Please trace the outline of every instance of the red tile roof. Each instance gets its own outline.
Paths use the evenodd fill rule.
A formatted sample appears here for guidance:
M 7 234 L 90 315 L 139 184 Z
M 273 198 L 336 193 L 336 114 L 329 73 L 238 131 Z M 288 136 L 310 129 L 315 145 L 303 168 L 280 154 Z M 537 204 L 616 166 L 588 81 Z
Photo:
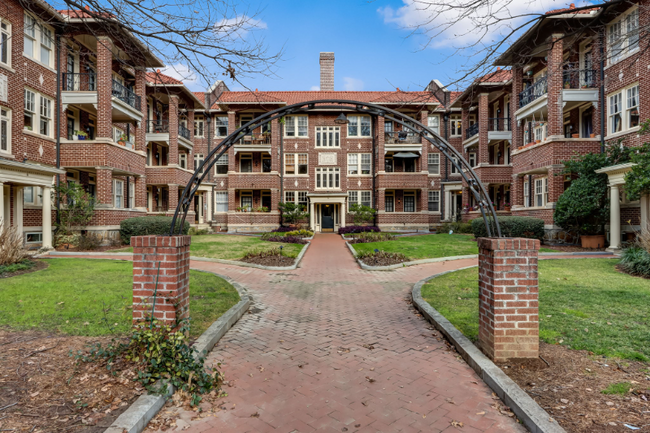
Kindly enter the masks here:
M 193 95 L 204 105 L 205 105 L 205 92 L 192 92 Z
M 218 101 L 220 103 L 285 103 L 289 105 L 314 100 L 340 99 L 363 102 L 383 104 L 428 103 L 438 103 L 438 101 L 432 93 L 423 91 L 414 92 L 392 91 L 394 92 L 382 91 L 277 91 L 261 92 L 257 91 L 253 92 L 248 91 L 232 92 L 223 92 Z
M 85 10 L 59 10 L 58 12 L 63 15 L 72 18 L 94 18 L 94 16 L 89 13 Z M 115 18 L 115 15 L 105 12 L 101 13 L 96 13 L 95 16 L 100 15 L 98 16 L 103 16 L 107 18 Z
M 506 82 L 512 79 L 512 71 L 507 69 L 498 69 L 495 71 L 487 74 L 479 78 L 478 81 L 483 83 L 484 82 L 497 83 Z
M 161 73 L 157 71 L 158 72 L 147 72 L 146 77 L 147 82 L 154 84 L 169 84 L 182 85 L 183 83 L 182 81 Z
M 553 14 L 559 14 L 563 12 L 569 12 L 575 14 L 589 14 L 594 11 L 596 11 L 600 8 L 592 8 L 575 11 L 576 8 L 574 3 L 571 3 L 569 7 L 567 8 L 563 8 L 559 9 L 551 10 L 545 13 L 546 15 Z

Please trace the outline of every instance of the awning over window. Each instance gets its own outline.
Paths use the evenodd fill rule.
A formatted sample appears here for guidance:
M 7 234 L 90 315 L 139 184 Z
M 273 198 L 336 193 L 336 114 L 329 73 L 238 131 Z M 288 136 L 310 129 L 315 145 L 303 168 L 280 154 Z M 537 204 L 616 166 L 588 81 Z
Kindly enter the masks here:
M 415 153 L 409 152 L 400 152 L 393 154 L 394 159 L 395 158 L 414 158 L 419 157 L 419 155 Z

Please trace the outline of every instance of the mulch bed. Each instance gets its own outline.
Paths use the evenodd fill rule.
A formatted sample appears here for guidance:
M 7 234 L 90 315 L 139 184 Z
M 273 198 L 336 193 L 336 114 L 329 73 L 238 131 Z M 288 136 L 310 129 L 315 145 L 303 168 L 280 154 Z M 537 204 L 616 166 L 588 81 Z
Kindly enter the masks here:
M 144 391 L 140 385 L 131 379 L 136 375 L 131 369 L 118 370 L 112 375 L 105 367 L 94 363 L 75 366 L 75 360 L 69 353 L 84 349 L 87 344 L 98 342 L 105 344 L 110 341 L 110 337 L 79 337 L 28 331 L 22 332 L 0 329 L 0 431 L 8 431 L 72 433 L 101 433 Z
M 285 256 L 268 256 L 266 257 L 253 257 L 241 259 L 239 261 L 261 265 L 266 266 L 280 267 L 284 267 L 293 266 L 296 259 Z
M 0 278 L 7 278 L 29 273 L 45 269 L 50 265 L 47 262 L 39 260 L 30 260 L 34 264 L 31 268 L 9 273 L 9 272 L 4 273 L 0 274 Z
M 403 263 L 409 260 L 407 258 L 406 260 L 394 257 L 384 257 L 370 256 L 372 257 L 367 257 L 362 260 L 363 263 L 368 266 L 385 266 Z
M 549 365 L 541 359 L 525 360 L 515 360 L 497 365 L 522 388 L 564 428 L 571 433 L 630 432 L 634 430 L 623 425 L 641 428 L 641 431 L 650 431 L 650 367 L 647 363 L 631 361 L 617 361 L 611 358 L 592 355 L 588 352 L 569 349 L 564 346 L 546 344 L 540 341 L 540 355 Z M 609 385 L 626 381 L 632 385 L 632 389 L 624 395 L 602 393 Z
M 578 252 L 582 253 L 587 252 L 599 252 L 606 251 L 606 248 L 595 249 L 591 249 L 583 248 L 579 246 L 575 245 L 548 245 L 544 244 L 543 247 L 555 250 L 559 252 Z

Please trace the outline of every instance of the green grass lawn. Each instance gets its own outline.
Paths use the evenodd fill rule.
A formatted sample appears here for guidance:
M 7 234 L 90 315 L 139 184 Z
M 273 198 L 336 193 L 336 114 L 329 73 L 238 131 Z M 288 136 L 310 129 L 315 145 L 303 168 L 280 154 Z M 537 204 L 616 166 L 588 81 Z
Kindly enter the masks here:
M 391 241 L 376 242 L 355 244 L 352 245 L 357 252 L 371 252 L 376 249 L 387 252 L 394 253 L 402 253 L 411 260 L 475 254 L 478 254 L 477 244 L 472 235 L 444 234 L 433 234 L 427 235 L 400 237 Z
M 253 251 L 264 251 L 283 246 L 283 254 L 289 257 L 296 258 L 305 245 L 262 241 L 259 237 L 247 236 L 225 235 L 196 235 L 192 237 L 190 251 L 192 256 L 204 257 L 231 260 L 236 260 L 240 259 L 247 253 Z M 110 252 L 133 252 L 133 247 L 121 248 L 123 249 L 110 250 Z
M 0 325 L 20 330 L 35 329 L 60 332 L 66 334 L 91 336 L 126 333 L 131 326 L 132 284 L 132 263 L 125 261 L 82 259 L 46 259 L 49 265 L 47 269 L 0 280 Z M 198 336 L 220 316 L 240 300 L 238 293 L 230 283 L 212 274 L 191 270 L 190 275 L 190 298 L 191 336 Z
M 650 281 L 620 273 L 615 269 L 618 259 L 588 259 L 566 260 L 544 260 L 539 262 L 540 308 L 540 338 L 547 343 L 560 343 L 574 349 L 591 351 L 599 355 L 646 361 L 650 360 Z M 422 292 L 423 298 L 455 325 L 461 332 L 475 342 L 478 335 L 478 292 L 477 267 L 440 276 L 423 285 Z

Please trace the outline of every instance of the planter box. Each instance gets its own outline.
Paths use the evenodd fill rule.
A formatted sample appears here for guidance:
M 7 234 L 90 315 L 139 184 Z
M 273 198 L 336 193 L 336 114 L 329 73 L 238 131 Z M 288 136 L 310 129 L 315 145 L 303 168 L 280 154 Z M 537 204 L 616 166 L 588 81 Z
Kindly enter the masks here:
M 605 235 L 581 235 L 581 244 L 582 248 L 596 249 L 597 248 L 605 248 Z

